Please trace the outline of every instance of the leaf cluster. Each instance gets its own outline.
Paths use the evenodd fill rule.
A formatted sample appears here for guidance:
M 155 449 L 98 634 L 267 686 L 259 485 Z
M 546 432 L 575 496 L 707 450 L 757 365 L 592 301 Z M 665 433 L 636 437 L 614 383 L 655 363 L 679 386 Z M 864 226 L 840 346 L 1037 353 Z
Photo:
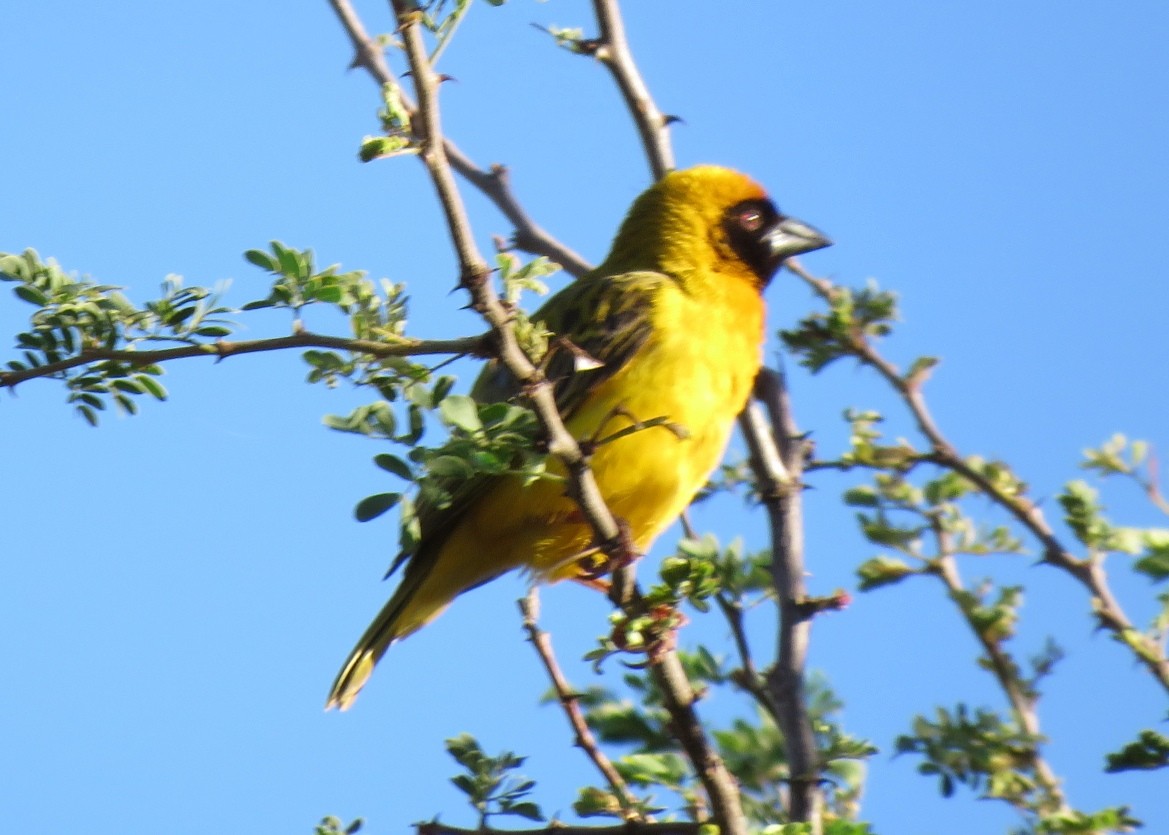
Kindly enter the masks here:
M 538 805 L 528 798 L 535 786 L 535 781 L 515 774 L 527 759 L 506 751 L 494 756 L 487 755 L 474 737 L 467 733 L 445 740 L 446 750 L 464 770 L 450 780 L 466 797 L 479 816 L 479 828 L 486 828 L 491 817 L 514 816 L 534 821 L 541 821 L 545 819 Z

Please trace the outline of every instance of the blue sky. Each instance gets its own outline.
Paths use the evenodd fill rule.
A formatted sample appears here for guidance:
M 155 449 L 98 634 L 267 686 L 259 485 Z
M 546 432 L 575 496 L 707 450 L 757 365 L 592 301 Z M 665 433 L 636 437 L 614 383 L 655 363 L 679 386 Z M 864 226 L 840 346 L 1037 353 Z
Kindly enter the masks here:
M 393 523 L 354 524 L 352 504 L 389 485 L 370 462 L 374 445 L 321 428 L 322 414 L 348 411 L 362 395 L 307 386 L 297 357 L 268 355 L 168 368 L 171 401 L 92 430 L 70 412 L 55 385 L 35 381 L 2 398 L 0 620 L 0 809 L 45 833 L 307 831 L 321 815 L 366 816 L 371 832 L 390 833 L 433 815 L 467 826 L 441 740 L 464 731 L 526 755 L 544 810 L 568 812 L 575 785 L 594 779 L 557 710 L 535 704 L 545 685 L 513 608 L 522 584 L 505 579 L 462 599 L 441 620 L 393 650 L 354 709 L 345 715 L 322 713 L 324 694 L 346 652 L 390 591 L 378 581 L 394 550 Z M 680 165 L 717 161 L 752 173 L 787 210 L 829 232 L 837 246 L 804 259 L 813 270 L 852 285 L 872 277 L 901 294 L 904 322 L 886 352 L 902 364 L 923 353 L 944 359 L 927 390 L 938 421 L 962 451 L 1010 460 L 1055 517 L 1054 495 L 1073 477 L 1080 450 L 1120 430 L 1166 448 L 1169 283 L 1162 248 L 1169 221 L 1168 8 L 1162 2 L 724 4 L 627 2 L 628 34 L 660 107 L 685 119 L 673 132 Z M 199 285 L 231 279 L 230 302 L 262 296 L 265 279 L 240 254 L 275 237 L 331 261 L 410 283 L 416 336 L 464 335 L 481 327 L 449 292 L 454 265 L 422 167 L 410 159 L 358 164 L 359 138 L 376 130 L 376 88 L 349 64 L 348 43 L 326 4 L 92 4 L 48 0 L 3 11 L 0 251 L 36 250 L 143 299 L 171 272 Z M 545 227 L 595 262 L 648 173 L 608 75 L 587 60 L 560 53 L 528 23 L 592 27 L 585 2 L 513 0 L 500 10 L 478 3 L 443 60 L 446 130 L 478 163 L 507 162 L 519 197 Z M 850 610 L 816 622 L 811 659 L 844 699 L 846 728 L 878 744 L 863 812 L 885 834 L 1004 832 L 1015 820 L 1009 810 L 964 796 L 944 802 L 910 760 L 887 753 L 913 714 L 959 700 L 1001 706 L 990 680 L 967 662 L 977 651 L 936 588 L 922 582 L 858 597 Z M 1164 716 L 1164 698 L 1107 637 L 1092 635 L 1085 596 L 1069 580 L 1018 557 L 969 564 L 965 574 L 1029 584 L 1017 651 L 1029 655 L 1052 633 L 1069 650 L 1040 709 L 1053 764 L 1080 809 L 1129 802 L 1152 831 L 1169 829 L 1161 775 L 1101 776 L 1102 756 Z M 792 375 L 798 418 L 828 452 L 845 442 L 844 407 L 885 409 L 892 436 L 912 429 L 872 375 L 841 365 L 816 378 Z M 812 590 L 852 587 L 854 566 L 872 554 L 836 498 L 852 479 L 821 479 L 807 497 Z M 604 629 L 605 604 L 580 588 L 546 591 L 543 617 L 578 685 L 591 681 L 577 659 Z M 790 275 L 769 290 L 771 329 L 792 325 L 814 302 Z M 733 504 L 697 517 L 700 525 L 762 545 L 762 521 Z M 1116 561 L 1115 586 L 1138 623 L 1153 615 L 1148 585 Z M 1134 491 L 1118 484 L 1106 495 L 1111 514 L 1127 524 L 1161 524 Z M 509 226 L 476 195 L 467 194 L 483 249 Z M 19 330 L 30 309 L 4 292 L 0 318 L 5 334 Z M 358 3 L 372 32 L 388 28 L 385 3 Z M 282 332 L 280 318 L 246 318 L 255 336 Z M 725 719 L 735 707 L 720 696 L 709 715 Z

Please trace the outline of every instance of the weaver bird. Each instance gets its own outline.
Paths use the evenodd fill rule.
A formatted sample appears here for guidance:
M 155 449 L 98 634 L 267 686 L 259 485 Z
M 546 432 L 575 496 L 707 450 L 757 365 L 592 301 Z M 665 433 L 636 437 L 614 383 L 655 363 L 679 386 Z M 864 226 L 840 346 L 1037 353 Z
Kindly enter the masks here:
M 785 258 L 830 245 L 814 228 L 780 213 L 760 186 L 740 173 L 712 165 L 669 173 L 635 200 L 603 264 L 551 298 L 532 318 L 599 362 L 582 371 L 570 350 L 553 354 L 546 369 L 568 430 L 579 439 L 597 438 L 658 417 L 670 423 L 629 433 L 592 451 L 591 470 L 610 511 L 623 522 L 633 549 L 642 554 L 690 502 L 720 461 L 737 415 L 745 405 L 761 363 L 765 330 L 762 292 Z M 547 582 L 582 576 L 591 564 L 578 558 L 593 546 L 593 532 L 559 480 L 541 480 L 525 485 L 520 477 L 477 476 L 458 486 L 447 507 L 420 506 L 421 538 L 412 553 L 399 556 L 405 567 L 401 584 L 358 642 L 335 681 L 326 706 L 348 708 L 391 643 L 414 632 L 440 614 L 459 594 L 518 567 Z M 514 399 L 519 389 L 505 369 L 494 363 L 484 370 L 471 393 L 480 403 Z M 554 459 L 548 469 L 564 475 Z

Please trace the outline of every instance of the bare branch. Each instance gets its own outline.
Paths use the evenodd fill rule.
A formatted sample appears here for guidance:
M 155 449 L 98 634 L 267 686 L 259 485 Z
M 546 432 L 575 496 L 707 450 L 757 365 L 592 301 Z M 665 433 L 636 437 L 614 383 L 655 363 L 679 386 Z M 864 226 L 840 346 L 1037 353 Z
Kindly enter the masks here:
M 771 571 L 779 609 L 777 660 L 766 677 L 769 699 L 775 706 L 777 722 L 785 737 L 790 771 L 789 814 L 792 820 L 810 822 L 813 833 L 821 833 L 823 797 L 819 787 L 820 765 L 806 696 L 805 681 L 806 656 L 812 616 L 816 610 L 806 604 L 802 511 L 802 475 L 807 449 L 797 430 L 780 373 L 763 368 L 756 381 L 755 397 L 766 406 L 773 434 L 757 403 L 750 403 L 738 419 L 748 444 L 751 464 L 758 481 L 771 528 L 772 552 Z
M 1098 560 L 1077 558 L 1058 539 L 1039 506 L 1025 496 L 1006 492 L 966 462 L 940 431 L 929 412 L 919 381 L 903 376 L 896 367 L 877 352 L 863 334 L 854 334 L 847 348 L 859 361 L 871 367 L 892 386 L 906 404 L 919 430 L 933 448 L 930 460 L 963 476 L 981 492 L 1008 512 L 1043 545 L 1044 562 L 1068 573 L 1087 589 L 1092 599 L 1093 612 L 1102 626 L 1128 647 L 1165 690 L 1169 692 L 1169 661 L 1163 649 L 1135 628 L 1110 588 L 1106 573 Z M 785 265 L 808 283 L 818 295 L 830 301 L 833 291 L 831 283 L 811 275 L 792 258 Z
M 433 821 L 416 824 L 416 835 L 698 835 L 705 824 L 679 821 L 663 822 L 630 821 L 618 825 L 593 827 L 568 825 L 558 821 L 552 821 L 547 827 L 513 830 L 498 830 L 490 828 L 460 828 Z
M 77 355 L 57 362 L 15 371 L 0 371 L 0 388 L 11 388 L 27 380 L 50 377 L 71 369 L 103 361 L 120 362 L 139 367 L 190 357 L 212 357 L 219 359 L 242 354 L 289 349 L 312 348 L 328 348 L 379 357 L 411 356 L 443 354 L 484 356 L 486 349 L 485 337 L 481 336 L 447 340 L 420 340 L 404 338 L 398 343 L 356 339 L 301 332 L 281 337 L 242 341 L 222 341 L 157 350 L 137 350 L 94 348 L 86 348 Z
M 654 102 L 633 58 L 625 33 L 624 24 L 617 0 L 592 0 L 600 32 L 592 54 L 607 67 L 615 79 L 637 128 L 655 180 L 659 179 L 676 166 L 668 132 L 670 118 L 662 114 Z
M 644 819 L 636 809 L 637 800 L 630 792 L 626 783 L 608 758 L 600 749 L 595 738 L 588 726 L 579 705 L 579 695 L 565 678 L 556 660 L 549 634 L 538 627 L 539 603 L 537 588 L 533 586 L 526 597 L 518 602 L 523 618 L 523 627 L 546 670 L 557 694 L 558 699 L 576 736 L 575 744 L 584 751 L 608 783 L 621 806 L 627 821 L 639 822 Z
M 581 256 L 546 232 L 525 213 L 510 189 L 503 166 L 492 166 L 490 170 L 481 169 L 449 139 L 442 138 L 442 144 L 451 167 L 492 201 L 514 227 L 513 239 L 516 247 L 526 252 L 547 257 L 561 265 L 567 272 L 578 278 L 590 270 L 591 266 Z M 397 78 L 389 66 L 381 46 L 369 36 L 349 0 L 328 0 L 353 44 L 355 56 L 351 66 L 363 68 L 378 85 L 390 84 L 399 93 L 400 101 L 414 119 L 419 108 L 401 88 Z
M 694 705 L 698 698 L 691 685 L 676 651 L 670 650 L 660 654 L 648 668 L 663 698 L 663 705 L 670 716 L 670 729 L 693 764 L 709 798 L 715 822 L 719 825 L 720 835 L 747 835 L 747 825 L 742 809 L 737 782 L 711 744 L 694 709 Z
M 740 667 L 741 675 L 735 677 L 735 682 L 748 692 L 767 713 L 778 728 L 782 727 L 779 720 L 780 712 L 754 662 L 746 632 L 742 608 L 737 601 L 728 600 L 722 593 L 715 597 L 716 602 L 727 621 L 740 659 Z

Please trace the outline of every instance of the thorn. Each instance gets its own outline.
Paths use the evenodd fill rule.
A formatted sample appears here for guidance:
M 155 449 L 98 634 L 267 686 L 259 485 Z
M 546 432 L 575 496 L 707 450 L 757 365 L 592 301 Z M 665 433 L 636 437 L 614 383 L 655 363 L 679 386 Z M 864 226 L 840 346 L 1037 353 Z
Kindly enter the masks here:
M 672 114 L 665 114 L 662 118 L 662 127 L 667 127 L 672 124 L 676 123 L 685 125 L 686 123 L 682 117 Z

